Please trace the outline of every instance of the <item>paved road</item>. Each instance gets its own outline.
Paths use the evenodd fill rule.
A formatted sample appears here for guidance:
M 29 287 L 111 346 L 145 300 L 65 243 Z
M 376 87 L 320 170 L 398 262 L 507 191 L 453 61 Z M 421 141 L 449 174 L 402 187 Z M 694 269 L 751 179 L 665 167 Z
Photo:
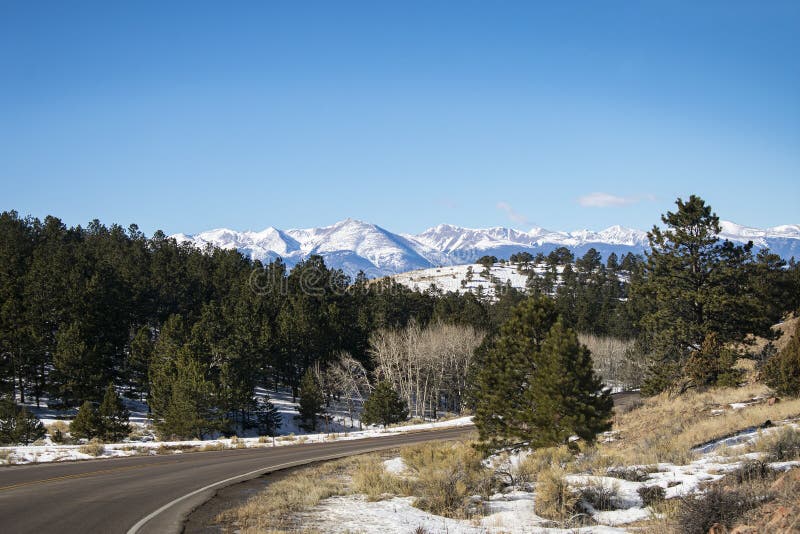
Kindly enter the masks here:
M 239 482 L 274 470 L 326 459 L 433 440 L 456 439 L 470 430 L 461 427 L 358 440 L 268 448 L 188 453 L 184 454 L 45 464 L 0 468 L 0 532 L 11 534 L 38 533 L 157 533 L 180 532 L 184 519 L 189 512 L 210 498 L 219 487 Z

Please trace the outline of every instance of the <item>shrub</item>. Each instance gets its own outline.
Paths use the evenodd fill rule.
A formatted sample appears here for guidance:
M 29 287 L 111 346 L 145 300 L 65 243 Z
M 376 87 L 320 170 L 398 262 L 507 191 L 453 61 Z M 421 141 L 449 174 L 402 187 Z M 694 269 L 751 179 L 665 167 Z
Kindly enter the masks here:
M 632 482 L 643 482 L 649 479 L 651 471 L 642 467 L 612 467 L 607 470 L 608 477 L 609 476 Z
M 776 471 L 770 467 L 768 463 L 758 460 L 751 460 L 743 463 L 735 470 L 727 474 L 726 478 L 732 481 L 736 484 L 744 484 L 771 479 L 775 477 Z
M 579 500 L 585 505 L 588 504 L 595 510 L 601 511 L 617 509 L 614 502 L 618 492 L 618 484 L 613 484 L 600 480 L 596 480 L 578 489 Z
M 565 522 L 578 512 L 578 496 L 567 483 L 564 479 L 565 471 L 559 467 L 554 467 L 539 473 L 535 491 L 534 511 L 538 515 L 545 518 L 561 522 Z
M 800 431 L 790 426 L 787 426 L 777 431 L 769 434 L 763 437 L 756 443 L 756 447 L 765 453 L 768 460 L 773 461 L 788 461 L 800 458 Z
M 644 506 L 653 506 L 665 500 L 666 494 L 666 490 L 660 486 L 655 485 L 651 486 L 645 486 L 641 487 L 636 491 L 642 500 Z
M 715 522 L 729 528 L 747 511 L 759 505 L 760 500 L 745 490 L 740 488 L 727 490 L 715 485 L 710 488 L 703 494 L 696 497 L 688 496 L 681 499 L 681 506 L 678 515 L 678 523 L 680 532 L 686 534 L 706 534 Z
M 417 497 L 414 506 L 432 513 L 449 517 L 468 517 L 468 499 L 473 495 L 479 494 L 487 499 L 494 483 L 492 472 L 483 465 L 481 454 L 467 443 L 428 443 L 418 446 L 401 450 L 401 455 L 408 467 L 415 476 L 413 494 Z
M 105 453 L 105 449 L 104 445 L 100 442 L 96 440 L 93 440 L 88 443 L 80 446 L 78 450 L 80 453 L 90 455 L 96 457 L 101 455 Z
M 224 450 L 224 445 L 220 442 L 209 443 L 205 444 L 199 449 L 201 452 L 216 451 Z
M 46 427 L 52 441 L 56 443 L 62 444 L 69 441 L 68 437 L 69 431 L 69 424 L 63 421 L 55 421 Z

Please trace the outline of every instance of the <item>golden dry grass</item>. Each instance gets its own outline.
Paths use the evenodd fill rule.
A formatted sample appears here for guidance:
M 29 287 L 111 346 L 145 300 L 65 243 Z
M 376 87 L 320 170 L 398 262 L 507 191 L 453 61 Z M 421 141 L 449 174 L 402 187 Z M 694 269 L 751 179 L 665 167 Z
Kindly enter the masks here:
M 101 441 L 92 440 L 88 443 L 80 446 L 77 450 L 81 453 L 97 457 L 105 453 L 105 448 Z
M 562 467 L 556 465 L 545 469 L 538 473 L 538 481 L 536 487 L 536 496 L 534 504 L 534 510 L 537 515 L 563 524 L 578 512 L 578 495 L 567 483 L 564 478 L 567 473 Z
M 223 512 L 216 517 L 217 523 L 232 524 L 236 531 L 245 534 L 267 533 L 298 530 L 297 515 L 301 512 L 317 505 L 320 501 L 329 497 L 349 493 L 345 476 L 353 467 L 354 459 L 344 459 L 302 469 L 274 483 L 239 507 Z
M 468 503 L 469 497 L 476 494 L 487 498 L 493 489 L 494 473 L 482 464 L 483 457 L 468 441 L 436 443 L 431 442 L 401 449 L 401 455 L 412 475 L 411 494 L 416 497 L 414 506 L 438 515 L 455 518 L 468 517 L 471 513 Z
M 747 428 L 763 424 L 766 420 L 777 421 L 800 416 L 800 399 L 786 399 L 771 406 L 763 403 L 736 410 L 729 407 L 731 403 L 744 402 L 757 397 L 766 397 L 771 395 L 769 388 L 759 383 L 740 388 L 723 388 L 700 392 L 689 392 L 676 398 L 664 394 L 646 399 L 641 407 L 616 417 L 615 429 L 620 433 L 616 442 L 602 445 L 603 451 L 614 452 L 635 463 L 648 463 L 663 462 L 684 463 L 692 458 L 692 447 L 721 438 Z
M 382 460 L 397 454 L 396 450 L 348 458 L 301 469 L 274 483 L 239 507 L 223 512 L 215 518 L 223 532 L 239 532 L 246 534 L 292 531 L 299 530 L 302 513 L 312 508 L 328 497 L 355 493 L 364 494 L 371 501 L 398 495 L 417 497 L 415 505 L 432 512 L 450 517 L 468 517 L 467 503 L 470 496 L 476 494 L 487 496 L 492 491 L 493 473 L 482 465 L 482 456 L 467 442 L 423 443 L 399 450 L 409 468 L 408 476 L 399 476 L 386 471 Z
M 352 488 L 355 492 L 364 494 L 370 502 L 384 499 L 399 494 L 409 494 L 409 481 L 386 471 L 381 457 L 373 454 L 357 458 L 352 477 Z

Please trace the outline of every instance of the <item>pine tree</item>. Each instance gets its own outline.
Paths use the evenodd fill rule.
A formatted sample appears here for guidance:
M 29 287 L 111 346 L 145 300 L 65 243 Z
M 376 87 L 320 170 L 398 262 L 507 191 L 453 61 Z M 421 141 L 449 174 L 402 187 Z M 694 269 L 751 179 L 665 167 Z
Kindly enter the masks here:
M 137 330 L 135 335 L 130 344 L 130 349 L 128 365 L 129 371 L 129 379 L 133 387 L 142 395 L 147 393 L 149 389 L 148 372 L 152 358 L 153 350 L 153 344 L 151 338 L 151 328 L 144 326 Z
M 700 348 L 692 352 L 683 369 L 683 375 L 690 381 L 692 386 L 700 387 L 705 386 L 717 386 L 732 387 L 737 385 L 742 373 L 733 367 L 736 362 L 736 355 L 734 350 L 721 344 L 718 337 L 714 332 L 708 333 Z
M 31 413 L 23 406 L 17 411 L 15 428 L 16 442 L 27 445 L 45 436 L 46 431 L 42 422 L 35 415 Z
M 268 397 L 259 397 L 256 403 L 256 407 L 254 411 L 255 420 L 259 435 L 275 436 L 282 425 L 282 417 L 280 413 Z
M 566 443 L 572 434 L 593 442 L 596 434 L 609 428 L 612 403 L 610 396 L 594 373 L 589 351 L 578 342 L 574 331 L 563 326 L 557 315 L 555 307 L 550 299 L 533 297 L 518 305 L 507 322 L 502 325 L 498 337 L 476 355 L 473 365 L 472 403 L 476 411 L 474 420 L 484 447 L 489 450 L 525 442 L 534 448 Z
M 11 397 L 0 399 L 0 445 L 13 445 L 20 444 L 27 445 L 45 436 L 45 430 L 41 421 L 24 407 L 19 407 Z
M 88 386 L 92 385 L 90 375 L 93 366 L 87 360 L 88 349 L 78 323 L 73 323 L 58 331 L 56 338 L 57 342 L 56 351 L 53 358 L 54 368 L 54 380 L 56 384 L 55 394 L 59 397 L 66 406 L 71 406 L 82 400 L 96 400 L 92 390 Z
M 169 402 L 162 417 L 155 419 L 155 426 L 161 436 L 181 439 L 204 438 L 214 432 L 222 429 L 225 422 L 215 400 L 214 385 L 206 377 L 202 366 L 188 348 L 184 348 L 180 352 L 175 363 L 175 372 Z
M 70 435 L 75 438 L 84 438 L 89 440 L 102 435 L 102 425 L 96 407 L 92 402 L 87 400 L 80 407 L 76 416 L 70 424 Z
M 325 401 L 323 393 L 319 383 L 311 370 L 308 370 L 302 378 L 300 386 L 299 415 L 302 428 L 313 431 L 317 428 L 318 417 L 322 413 Z
M 398 423 L 404 421 L 408 418 L 408 408 L 406 404 L 392 387 L 390 383 L 386 381 L 381 381 L 376 386 L 368 398 L 364 403 L 361 415 L 361 422 L 366 425 L 381 424 L 385 427 L 391 424 Z
M 640 324 L 644 336 L 642 340 L 656 357 L 645 390 L 653 391 L 679 384 L 681 375 L 667 376 L 676 370 L 683 371 L 691 354 L 700 349 L 708 334 L 715 334 L 720 344 L 743 340 L 748 333 L 770 337 L 769 326 L 774 320 L 759 300 L 749 281 L 752 263 L 752 243 L 740 246 L 719 239 L 720 226 L 718 218 L 701 198 L 692 195 L 687 202 L 677 199 L 678 210 L 661 216 L 666 229 L 655 227 L 648 233 L 650 245 L 643 277 L 637 279 L 631 288 L 632 298 L 645 308 Z
M 106 390 L 101 404 L 98 409 L 98 414 L 101 438 L 105 441 L 116 442 L 127 436 L 130 432 L 129 417 L 129 412 L 125 407 L 122 400 L 116 391 L 113 385 L 109 384 Z
M 619 260 L 618 256 L 615 252 L 611 252 L 607 258 L 606 267 L 610 272 L 615 273 L 620 269 Z
M 148 404 L 152 418 L 156 420 L 164 417 L 172 397 L 172 390 L 176 373 L 176 363 L 180 352 L 186 341 L 186 328 L 182 318 L 178 315 L 171 315 L 165 322 L 155 343 L 148 372 L 149 391 Z

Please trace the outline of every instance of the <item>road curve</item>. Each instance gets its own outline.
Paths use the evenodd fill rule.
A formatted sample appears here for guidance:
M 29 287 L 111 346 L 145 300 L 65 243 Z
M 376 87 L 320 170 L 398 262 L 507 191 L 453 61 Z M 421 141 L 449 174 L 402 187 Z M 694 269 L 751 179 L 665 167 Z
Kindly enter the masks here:
M 34 533 L 157 533 L 180 532 L 186 516 L 195 508 L 213 496 L 219 488 L 255 477 L 267 472 L 318 461 L 427 441 L 453 439 L 463 436 L 474 427 L 461 427 L 346 441 L 265 448 L 218 451 L 19 466 L 0 467 L 0 531 L 17 534 Z

